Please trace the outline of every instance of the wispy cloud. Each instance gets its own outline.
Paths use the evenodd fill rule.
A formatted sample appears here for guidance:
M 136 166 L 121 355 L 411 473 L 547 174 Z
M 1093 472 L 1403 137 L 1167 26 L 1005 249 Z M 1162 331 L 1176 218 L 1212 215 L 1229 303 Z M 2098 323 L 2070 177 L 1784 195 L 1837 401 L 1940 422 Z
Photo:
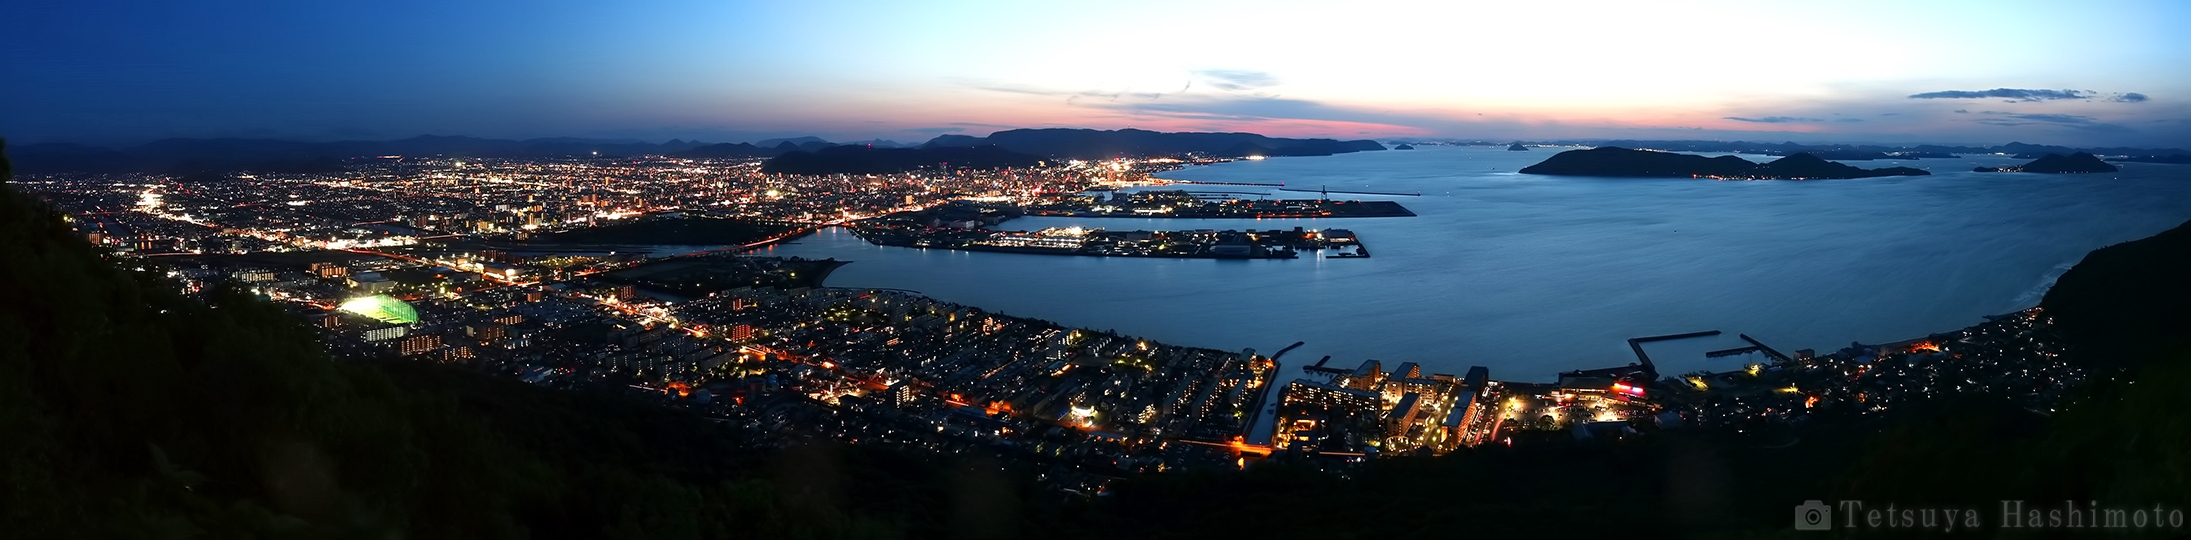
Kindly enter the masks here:
M 1745 122 L 1758 123 L 1799 123 L 1822 122 L 1826 120 L 1816 118 L 1784 116 L 1748 117 L 1740 117 L 1730 116 L 1723 119 Z
M 2142 93 L 2105 93 L 2088 90 L 2072 90 L 1997 88 L 1989 90 L 1968 91 L 1962 90 L 1952 90 L 1928 92 L 1909 95 L 1909 99 L 1967 99 L 2002 98 L 2016 102 L 2031 102 L 2056 100 L 2101 99 L 2108 101 L 2128 103 L 2138 103 L 2146 101 L 2150 98 Z
M 2053 125 L 2094 132 L 2126 132 L 2134 130 L 2124 126 L 2102 122 L 2092 117 L 2078 115 L 2038 113 L 2013 113 L 2002 111 L 1982 111 L 1988 118 L 1977 120 L 1978 123 L 1997 126 L 2017 126 L 2037 124 Z
M 901 131 L 915 133 L 934 134 L 957 133 L 966 131 L 966 128 L 960 127 L 927 127 L 923 128 L 915 128 L 905 129 Z

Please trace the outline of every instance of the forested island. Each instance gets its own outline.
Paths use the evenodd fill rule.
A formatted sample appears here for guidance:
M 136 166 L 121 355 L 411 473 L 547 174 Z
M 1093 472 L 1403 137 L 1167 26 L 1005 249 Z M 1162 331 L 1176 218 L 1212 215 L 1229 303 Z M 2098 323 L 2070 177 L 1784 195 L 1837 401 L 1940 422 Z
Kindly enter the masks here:
M 1682 177 L 1739 180 L 1779 180 L 1834 179 L 1930 175 L 1928 171 L 1905 167 L 1866 169 L 1835 163 L 1804 153 L 1795 154 L 1762 165 L 1734 156 L 1707 157 L 1689 154 L 1609 147 L 1560 152 L 1540 163 L 1521 169 L 1521 173 L 1566 176 L 1631 177 Z
M 1976 167 L 1974 172 L 2023 172 L 2053 174 L 2073 174 L 2115 172 L 2120 171 L 2117 166 L 2110 164 L 2091 154 L 2082 152 L 2077 152 L 2069 155 L 2047 154 L 2021 166 L 2000 168 L 1988 167 Z

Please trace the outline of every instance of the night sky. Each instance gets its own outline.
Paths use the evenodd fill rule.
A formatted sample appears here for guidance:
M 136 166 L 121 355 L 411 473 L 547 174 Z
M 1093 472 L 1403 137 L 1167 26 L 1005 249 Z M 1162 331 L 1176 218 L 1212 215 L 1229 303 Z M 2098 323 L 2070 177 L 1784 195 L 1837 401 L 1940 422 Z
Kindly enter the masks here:
M 551 0 L 428 2 L 140 2 L 5 0 L 0 10 L 0 134 L 14 141 L 131 144 L 167 137 L 264 137 L 315 140 L 400 138 L 424 134 L 520 138 L 556 136 L 741 141 L 780 136 L 917 141 L 948 133 L 977 135 L 1018 126 L 1253 131 L 1276 135 L 1394 138 L 1667 138 L 1826 141 L 2191 146 L 2191 19 L 2191 2 L 1744 2 L 1671 5 L 1654 2 L 1058 2 L 569 2 Z

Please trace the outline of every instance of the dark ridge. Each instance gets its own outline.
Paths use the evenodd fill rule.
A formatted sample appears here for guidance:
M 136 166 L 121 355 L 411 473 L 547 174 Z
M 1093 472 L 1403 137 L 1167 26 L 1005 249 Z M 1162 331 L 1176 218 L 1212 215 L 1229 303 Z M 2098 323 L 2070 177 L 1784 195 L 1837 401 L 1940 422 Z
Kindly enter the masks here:
M 1249 133 L 1164 133 L 1137 129 L 1105 130 L 1052 128 L 1048 129 L 1021 129 L 996 132 L 984 138 L 961 135 L 942 135 L 922 146 L 926 148 L 955 147 L 992 144 L 1014 152 L 1061 159 L 1099 159 L 1177 156 L 1196 154 L 1215 157 L 1280 156 L 1320 156 L 1354 152 L 1384 150 L 1384 146 L 1372 140 L 1297 139 L 1277 138 Z
M 18 171 L 29 173 L 110 173 L 133 172 L 162 173 L 178 170 L 218 172 L 293 170 L 325 172 L 323 159 L 342 160 L 356 157 L 389 155 L 500 158 L 545 158 L 571 156 L 615 157 L 672 154 L 699 147 L 701 143 L 680 140 L 657 145 L 633 140 L 601 140 L 566 138 L 508 140 L 426 135 L 401 140 L 316 142 L 228 138 L 204 139 L 167 139 L 120 149 L 97 148 L 68 144 L 26 145 L 15 149 Z
M 1831 162 L 1805 153 L 1799 153 L 1762 165 L 1732 156 L 1708 157 L 1686 154 L 1608 147 L 1560 152 L 1538 164 L 1521 169 L 1521 173 L 1572 176 L 1636 177 L 1702 177 L 1748 179 L 1835 179 L 1927 175 L 1927 171 L 1902 167 L 1869 170 Z
M 2156 235 L 2094 250 L 2056 280 L 2041 302 L 2047 316 L 2055 318 L 2063 334 L 2085 349 L 2079 352 L 2098 364 L 2128 367 L 2165 357 L 2164 352 L 2191 347 L 2191 308 L 2191 260 L 2191 221 Z
M 1895 167 L 1869 170 L 1834 162 L 1806 153 L 1798 153 L 1758 166 L 1750 175 L 1769 178 L 1822 178 L 1831 179 L 1864 178 L 1886 176 L 1909 176 L 1930 175 L 1927 171 L 1905 167 Z
M 764 149 L 749 143 L 720 143 L 692 148 L 672 155 L 678 157 L 701 159 L 718 158 L 734 158 L 771 157 L 779 154 L 768 149 Z
M 989 169 L 1036 166 L 1043 161 L 1035 156 L 1014 152 L 992 145 L 973 147 L 897 148 L 873 148 L 862 146 L 835 146 L 812 151 L 794 151 L 772 158 L 763 164 L 762 172 L 773 173 L 818 175 L 833 174 L 890 174 L 922 169 Z

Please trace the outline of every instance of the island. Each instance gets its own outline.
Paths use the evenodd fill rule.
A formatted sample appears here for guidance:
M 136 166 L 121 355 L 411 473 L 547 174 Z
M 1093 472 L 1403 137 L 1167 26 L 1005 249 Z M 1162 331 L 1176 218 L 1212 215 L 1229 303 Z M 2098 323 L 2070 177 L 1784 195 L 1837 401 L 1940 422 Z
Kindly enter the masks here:
M 1974 172 L 2022 172 L 2056 174 L 2073 174 L 2115 172 L 2120 171 L 2117 166 L 2110 164 L 2091 154 L 2083 152 L 2077 152 L 2066 156 L 2059 154 L 2047 154 L 2021 166 L 2000 168 L 1988 167 L 1976 167 Z
M 1081 195 L 1055 198 L 1026 204 L 1020 210 L 1029 215 L 1077 217 L 1187 218 L 1343 218 L 1366 217 L 1412 217 L 1417 215 L 1396 202 L 1316 199 L 1239 199 L 1235 193 L 1195 192 L 1180 190 L 1153 190 L 1130 193 L 1112 191 L 1108 197 Z
M 1507 149 L 1509 151 L 1528 151 L 1531 149 L 1529 147 L 1525 146 L 1518 142 L 1509 145 Z
M 1409 144 L 1405 143 L 1401 143 L 1392 148 L 1395 150 L 1411 150 L 1416 148 Z
M 1797 153 L 1769 163 L 1759 164 L 1734 156 L 1706 157 L 1696 155 L 1612 147 L 1560 152 L 1540 163 L 1521 169 L 1521 173 L 1563 176 L 1635 177 L 1683 177 L 1728 180 L 1791 180 L 1868 178 L 1873 177 L 1930 175 L 1928 171 L 1905 167 L 1865 169 L 1832 162 L 1806 153 Z

